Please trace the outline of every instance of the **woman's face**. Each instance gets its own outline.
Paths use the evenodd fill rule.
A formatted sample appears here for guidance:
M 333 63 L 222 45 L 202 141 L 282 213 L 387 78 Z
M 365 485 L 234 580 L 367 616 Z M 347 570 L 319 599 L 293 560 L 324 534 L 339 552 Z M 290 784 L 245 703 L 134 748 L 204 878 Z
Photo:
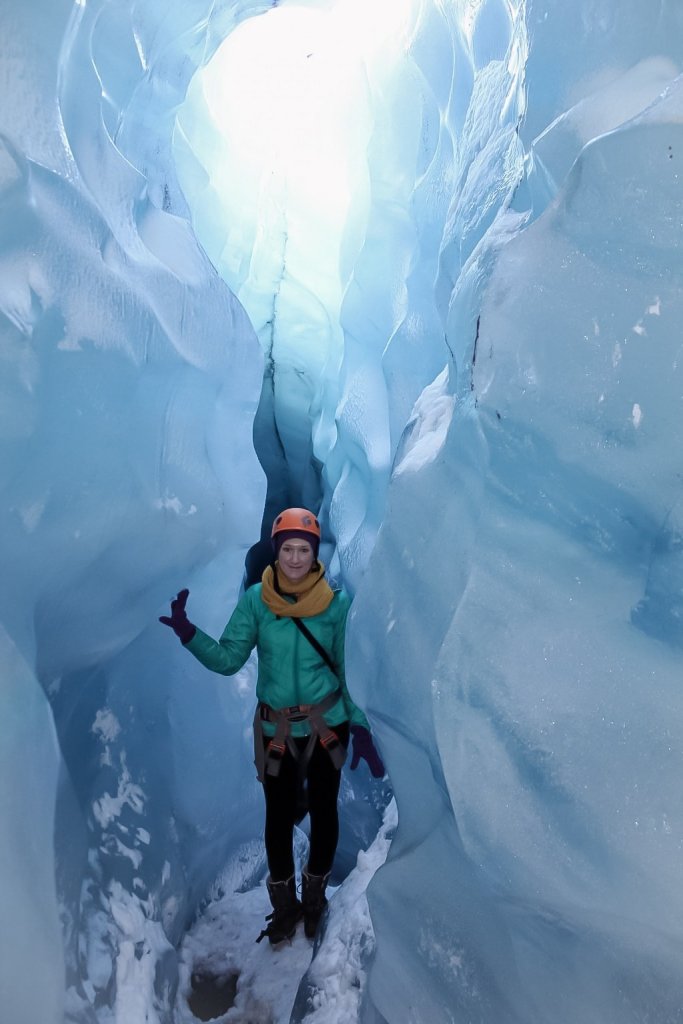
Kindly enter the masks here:
M 311 569 L 314 559 L 313 547 L 310 543 L 302 539 L 297 538 L 284 541 L 279 550 L 278 563 L 285 576 L 293 582 L 297 582 L 305 577 Z

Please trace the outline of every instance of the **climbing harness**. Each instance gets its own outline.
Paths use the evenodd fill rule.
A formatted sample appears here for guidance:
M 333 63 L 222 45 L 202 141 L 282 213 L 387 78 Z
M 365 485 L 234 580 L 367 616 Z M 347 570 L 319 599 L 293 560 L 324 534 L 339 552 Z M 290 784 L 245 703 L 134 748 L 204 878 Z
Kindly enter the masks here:
M 254 720 L 254 734 L 255 762 L 259 781 L 264 782 L 265 775 L 278 776 L 284 755 L 288 748 L 298 766 L 300 779 L 305 781 L 308 765 L 318 738 L 330 757 L 335 768 L 341 770 L 346 758 L 346 751 L 336 735 L 324 720 L 324 714 L 332 708 L 342 696 L 342 690 L 337 688 L 322 701 L 315 704 L 302 704 L 279 709 L 273 708 L 263 702 L 258 703 Z M 306 747 L 301 751 L 291 735 L 290 724 L 308 721 L 311 730 Z M 275 725 L 275 733 L 266 747 L 262 724 L 265 721 Z

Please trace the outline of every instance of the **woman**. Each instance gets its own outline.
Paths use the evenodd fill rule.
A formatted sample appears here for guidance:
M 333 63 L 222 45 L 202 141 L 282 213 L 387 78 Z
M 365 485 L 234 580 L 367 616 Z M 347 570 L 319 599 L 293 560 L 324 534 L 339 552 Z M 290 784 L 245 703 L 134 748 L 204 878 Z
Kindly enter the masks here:
M 244 665 L 255 645 L 258 653 L 257 708 L 254 724 L 255 759 L 266 802 L 265 844 L 269 871 L 267 886 L 273 909 L 268 925 L 257 941 L 267 935 L 272 945 L 292 937 L 302 916 L 306 937 L 313 938 L 326 902 L 325 893 L 339 836 L 337 797 L 350 733 L 353 739 L 352 770 L 363 757 L 375 778 L 384 775 L 384 767 L 371 738 L 368 721 L 349 695 L 344 676 L 345 627 L 350 601 L 343 589 L 333 590 L 324 578 L 324 566 L 318 562 L 320 527 L 314 514 L 303 508 L 289 508 L 274 519 L 271 536 L 275 561 L 263 573 L 262 582 L 250 588 L 240 599 L 218 643 L 189 622 L 184 608 L 189 591 L 183 589 L 171 605 L 171 616 L 159 620 L 172 628 L 187 649 L 209 669 L 230 676 Z M 306 812 L 302 804 L 306 796 L 310 821 L 310 854 L 302 879 L 302 900 L 297 899 L 293 853 L 294 827 Z

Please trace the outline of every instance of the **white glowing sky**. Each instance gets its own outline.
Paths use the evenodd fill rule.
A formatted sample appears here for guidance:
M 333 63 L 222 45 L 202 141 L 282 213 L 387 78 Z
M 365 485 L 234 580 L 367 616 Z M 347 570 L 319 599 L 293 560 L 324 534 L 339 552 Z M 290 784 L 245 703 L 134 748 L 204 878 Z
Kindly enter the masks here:
M 180 123 L 208 175 L 214 199 L 222 209 L 215 211 L 215 223 L 205 214 L 195 219 L 195 228 L 216 265 L 246 307 L 256 327 L 268 316 L 264 303 L 270 301 L 283 264 L 282 238 L 286 235 L 286 261 L 290 281 L 296 281 L 300 292 L 313 292 L 325 307 L 327 318 L 336 321 L 345 283 L 340 276 L 340 246 L 351 237 L 361 244 L 370 200 L 366 152 L 372 129 L 368 73 L 379 83 L 389 82 L 406 50 L 417 3 L 413 0 L 340 0 L 332 7 L 286 5 L 240 23 L 193 82 Z M 197 112 L 204 110 L 204 123 L 199 126 Z

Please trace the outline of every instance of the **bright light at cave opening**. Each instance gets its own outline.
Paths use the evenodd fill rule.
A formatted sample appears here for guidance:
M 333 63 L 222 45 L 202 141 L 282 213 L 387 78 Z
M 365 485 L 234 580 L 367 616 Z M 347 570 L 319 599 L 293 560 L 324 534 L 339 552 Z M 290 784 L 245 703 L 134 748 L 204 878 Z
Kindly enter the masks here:
M 373 125 L 370 81 L 385 89 L 406 53 L 416 0 L 339 0 L 334 6 L 286 5 L 244 21 L 230 34 L 206 67 L 196 74 L 178 118 L 176 161 L 180 181 L 191 208 L 196 233 L 225 280 L 241 300 L 265 346 L 269 345 L 268 330 L 273 321 L 273 302 L 277 301 L 278 325 L 297 350 L 333 349 L 344 285 L 344 269 L 363 241 L 370 197 L 367 151 Z

